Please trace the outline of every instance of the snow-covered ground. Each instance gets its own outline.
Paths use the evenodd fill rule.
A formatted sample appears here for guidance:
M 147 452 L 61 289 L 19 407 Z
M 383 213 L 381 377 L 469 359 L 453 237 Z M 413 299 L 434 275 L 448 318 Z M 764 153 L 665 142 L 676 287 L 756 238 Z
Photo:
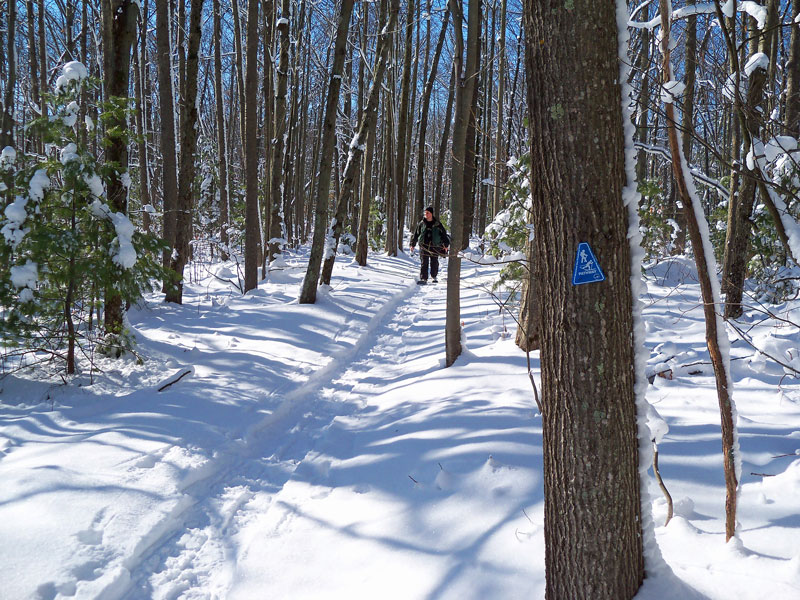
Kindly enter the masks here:
M 451 369 L 444 369 L 445 284 L 416 286 L 416 259 L 373 255 L 366 269 L 339 258 L 332 287 L 320 290 L 316 305 L 299 305 L 295 300 L 306 264 L 296 255 L 244 298 L 223 279 L 235 277 L 232 264 L 203 265 L 198 282 L 185 287 L 183 306 L 164 305 L 156 295 L 128 315 L 144 365 L 133 359 L 102 362 L 105 373 L 81 376 L 70 387 L 32 381 L 30 373 L 7 376 L 0 384 L 0 598 L 220 598 L 415 598 L 504 599 L 544 597 L 544 561 L 541 426 L 522 354 L 513 343 L 514 322 L 499 310 L 485 289 L 498 267 L 465 263 L 461 303 L 468 350 Z M 674 519 L 663 528 L 666 509 L 655 481 L 650 481 L 660 549 L 674 574 L 649 578 L 637 598 L 800 598 L 800 389 L 797 379 L 741 341 L 733 343 L 733 372 L 744 463 L 739 515 L 741 544 L 724 544 L 724 494 L 718 407 L 706 353 L 698 287 L 685 260 L 662 262 L 649 273 L 645 313 L 652 365 L 674 378 L 655 377 L 647 395 L 671 428 L 659 448 L 661 472 L 676 503 Z M 790 362 L 800 344 L 799 327 L 772 320 L 761 324 L 754 312 L 740 322 L 756 346 Z M 771 308 L 780 316 L 800 323 L 800 302 Z

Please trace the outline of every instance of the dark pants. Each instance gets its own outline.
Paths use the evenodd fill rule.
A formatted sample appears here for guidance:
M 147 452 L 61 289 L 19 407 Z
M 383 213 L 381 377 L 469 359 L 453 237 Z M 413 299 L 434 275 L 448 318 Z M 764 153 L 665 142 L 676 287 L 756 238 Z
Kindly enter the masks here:
M 428 280 L 428 272 L 430 267 L 430 276 L 435 279 L 437 277 L 439 268 L 439 259 L 437 254 L 429 252 L 425 250 L 420 251 L 421 260 L 420 279 L 423 280 Z

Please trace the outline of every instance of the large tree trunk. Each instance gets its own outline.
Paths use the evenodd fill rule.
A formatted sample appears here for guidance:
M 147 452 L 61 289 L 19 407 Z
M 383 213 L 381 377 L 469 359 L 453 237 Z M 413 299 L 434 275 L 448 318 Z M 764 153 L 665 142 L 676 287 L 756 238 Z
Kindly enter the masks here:
M 460 306 L 460 277 L 461 261 L 460 252 L 465 235 L 464 218 L 465 194 L 469 193 L 466 184 L 465 176 L 467 155 L 470 150 L 467 146 L 467 133 L 479 66 L 479 42 L 481 19 L 481 0 L 468 0 L 468 35 L 466 45 L 466 64 L 464 64 L 464 44 L 462 34 L 463 12 L 464 3 L 459 4 L 458 0 L 449 0 L 449 7 L 452 14 L 456 41 L 454 48 L 454 75 L 457 79 L 455 98 L 455 116 L 453 130 L 451 180 L 451 238 L 448 261 L 446 324 L 445 330 L 446 352 L 445 366 L 450 367 L 462 352 Z
M 135 38 L 139 8 L 135 0 L 103 0 L 101 7 L 104 51 L 103 55 L 105 96 L 107 100 L 128 96 L 132 44 Z M 127 174 L 128 162 L 128 151 L 126 139 L 122 136 L 113 136 L 106 143 L 106 161 L 117 166 L 108 178 L 107 195 L 110 207 L 113 211 L 127 214 L 127 189 L 123 183 L 123 175 Z M 109 286 L 105 293 L 105 327 L 107 332 L 120 335 L 123 327 L 122 300 L 118 291 Z M 126 117 L 122 115 L 109 118 L 105 123 L 107 130 L 117 129 L 122 130 L 127 129 Z
M 171 268 L 179 278 L 178 282 L 167 292 L 165 300 L 169 302 L 182 303 L 183 271 L 190 258 L 190 243 L 192 232 L 193 198 L 192 194 L 195 175 L 195 155 L 197 147 L 197 121 L 198 55 L 201 38 L 201 24 L 203 0 L 191 0 L 191 11 L 185 64 L 186 68 L 185 72 L 186 80 L 183 86 L 184 94 L 181 99 L 180 116 L 180 131 L 181 143 L 179 181 L 179 190 L 177 206 L 176 235 L 175 251 L 172 256 Z
M 531 147 L 531 189 L 536 247 L 534 265 L 541 290 L 541 349 L 545 510 L 546 599 L 620 600 L 634 597 L 644 578 L 637 429 L 634 383 L 633 306 L 627 209 L 621 196 L 626 183 L 617 27 L 615 4 L 576 0 L 573 10 L 550 11 L 550 4 L 526 0 L 524 16 L 528 79 L 528 98 Z M 578 245 L 583 241 L 591 245 L 607 280 L 575 286 L 571 280 Z
M 375 130 L 379 98 L 389 50 L 400 4 L 400 0 L 392 0 L 387 22 L 381 30 L 375 57 L 376 63 L 373 68 L 374 78 L 370 88 L 367 104 L 360 121 L 358 131 L 351 142 L 336 211 L 329 235 L 332 239 L 331 249 L 325 259 L 321 276 L 321 283 L 326 285 L 330 283 L 335 257 L 335 251 L 343 229 L 349 197 L 352 192 L 354 181 L 359 169 L 361 157 L 370 134 Z
M 323 254 L 327 229 L 327 209 L 330 186 L 333 151 L 336 140 L 336 120 L 346 49 L 346 44 L 354 0 L 342 0 L 334 49 L 334 60 L 328 90 L 322 136 L 322 143 L 319 176 L 316 193 L 314 231 L 310 257 L 299 299 L 299 303 L 314 303 L 316 299 L 317 286 Z

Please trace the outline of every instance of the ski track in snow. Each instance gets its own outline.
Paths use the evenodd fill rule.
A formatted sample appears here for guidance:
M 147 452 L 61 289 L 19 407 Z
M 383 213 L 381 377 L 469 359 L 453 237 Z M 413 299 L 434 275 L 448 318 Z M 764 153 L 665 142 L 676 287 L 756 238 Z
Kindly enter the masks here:
M 211 484 L 205 483 L 189 493 L 199 501 L 188 508 L 179 521 L 183 525 L 161 538 L 133 569 L 132 584 L 125 598 L 197 598 L 258 597 L 241 573 L 233 573 L 240 559 L 247 566 L 247 557 L 236 556 L 260 545 L 256 531 L 276 539 L 320 517 L 306 511 L 305 501 L 323 502 L 336 488 L 351 488 L 355 494 L 369 494 L 376 481 L 336 481 L 345 475 L 332 474 L 331 456 L 361 458 L 371 442 L 369 427 L 360 421 L 380 409 L 370 405 L 370 399 L 401 381 L 412 381 L 441 368 L 443 333 L 440 320 L 426 317 L 433 310 L 444 312 L 446 285 L 421 288 L 412 283 L 381 307 L 351 351 L 345 352 L 293 391 L 275 413 L 248 431 L 247 443 L 238 460 L 222 469 Z M 453 476 L 442 468 L 429 484 L 440 492 L 453 487 Z M 436 551 L 415 540 L 404 541 L 413 552 L 423 555 Z M 412 405 L 398 422 L 425 410 L 424 404 Z M 308 589 L 289 587 L 292 597 L 314 597 Z M 510 488 L 504 481 L 494 487 L 492 493 L 505 496 Z M 408 361 L 420 360 L 420 371 L 409 370 Z M 454 566 L 453 577 L 465 567 Z M 492 472 L 503 467 L 498 463 L 491 466 Z M 414 487 L 402 476 L 403 485 Z M 491 529 L 483 535 L 487 538 L 495 531 Z M 290 597 L 273 590 L 277 597 Z M 319 527 L 331 526 L 320 521 Z
M 249 428 L 243 443 L 221 466 L 214 476 L 185 491 L 198 502 L 187 505 L 182 514 L 170 516 L 177 527 L 161 535 L 135 565 L 130 565 L 132 585 L 125 598 L 225 598 L 226 587 L 219 588 L 220 574 L 217 570 L 232 556 L 227 541 L 236 532 L 239 513 L 248 511 L 247 504 L 257 493 L 277 494 L 285 482 L 306 465 L 311 449 L 336 417 L 358 409 L 351 397 L 353 388 L 358 382 L 358 369 L 365 356 L 388 357 L 386 350 L 395 345 L 397 333 L 403 333 L 414 324 L 408 305 L 400 309 L 399 317 L 394 315 L 394 310 L 421 289 L 412 282 L 382 305 L 351 349 L 346 349 L 295 389 L 287 393 L 280 407 L 265 419 Z M 334 341 L 338 340 L 344 328 L 334 335 Z M 367 311 L 375 305 L 374 300 L 366 307 Z M 280 434 L 290 430 L 290 437 Z M 324 464 L 319 473 L 324 477 Z

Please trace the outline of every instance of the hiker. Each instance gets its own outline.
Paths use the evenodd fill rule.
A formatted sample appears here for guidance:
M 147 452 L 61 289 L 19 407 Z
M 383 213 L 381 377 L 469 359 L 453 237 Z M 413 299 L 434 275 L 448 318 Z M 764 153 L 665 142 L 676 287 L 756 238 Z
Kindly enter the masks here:
M 428 206 L 424 212 L 424 217 L 418 224 L 410 241 L 410 249 L 412 253 L 419 240 L 420 247 L 421 265 L 419 284 L 426 284 L 428 279 L 430 266 L 430 275 L 433 282 L 437 282 L 439 263 L 438 257 L 446 255 L 449 249 L 450 239 L 443 225 L 433 214 L 433 206 Z

